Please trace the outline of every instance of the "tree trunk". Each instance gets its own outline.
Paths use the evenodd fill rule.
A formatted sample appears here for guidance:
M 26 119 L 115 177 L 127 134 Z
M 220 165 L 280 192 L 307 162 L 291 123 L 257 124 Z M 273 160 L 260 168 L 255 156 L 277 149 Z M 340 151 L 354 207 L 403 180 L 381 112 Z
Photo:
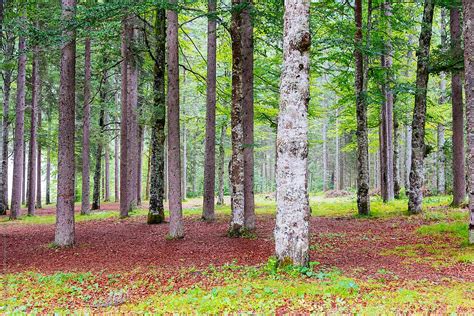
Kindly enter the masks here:
M 226 130 L 226 126 L 224 123 L 221 127 L 221 132 L 219 144 L 218 168 L 217 172 L 218 176 L 218 197 L 217 204 L 220 205 L 225 205 L 224 196 L 224 190 L 225 158 L 225 148 L 224 146 Z
M 181 184 L 182 200 L 186 200 L 187 196 L 187 186 L 188 188 L 187 179 L 188 179 L 187 170 L 188 164 L 187 159 L 188 155 L 187 148 L 187 138 L 186 121 L 185 119 L 186 113 L 183 109 L 183 116 L 184 118 L 182 124 L 182 134 L 183 142 L 182 163 Z M 184 79 L 183 82 L 185 86 L 185 80 L 185 75 L 183 71 L 183 75 Z M 185 98 L 183 96 L 183 108 L 185 103 Z
M 102 171 L 102 165 L 103 145 L 104 147 L 103 140 L 103 136 L 104 120 L 105 112 L 103 108 L 105 106 L 102 102 L 100 111 L 99 120 L 100 138 L 97 145 L 96 158 L 96 162 L 93 180 L 93 198 L 91 210 L 100 210 L 100 193 L 101 187 L 100 183 Z M 105 93 L 101 90 L 101 101 L 105 101 Z
M 74 218 L 75 170 L 74 156 L 75 122 L 75 75 L 76 51 L 75 32 L 72 30 L 65 30 L 63 35 L 65 39 L 61 51 L 61 64 L 59 106 L 59 130 L 61 132 L 58 138 L 58 169 L 57 192 L 57 210 L 56 223 L 55 244 L 59 246 L 70 246 L 74 244 L 75 233 Z M 76 4 L 76 0 L 62 0 L 62 20 L 68 25 L 75 15 Z
M 85 63 L 84 67 L 85 71 L 84 84 L 84 97 L 83 120 L 83 129 L 82 152 L 82 193 L 81 214 L 85 215 L 90 213 L 90 110 L 91 88 L 91 41 L 88 36 L 85 41 Z
M 412 154 L 410 178 L 410 184 L 408 210 L 411 214 L 416 214 L 422 212 L 422 205 L 423 195 L 422 191 L 424 180 L 424 163 L 425 145 L 424 141 L 425 131 L 427 96 L 427 88 L 429 77 L 429 72 L 430 46 L 432 34 L 432 28 L 434 5 L 434 0 L 425 0 L 422 26 L 419 41 L 417 68 L 415 102 L 412 126 Z
M 14 146 L 14 155 L 13 176 L 11 208 L 10 219 L 17 219 L 21 214 L 21 202 L 23 187 L 24 143 L 24 123 L 25 101 L 26 62 L 26 41 L 24 37 L 20 37 L 18 50 L 19 50 L 18 64 L 17 85 L 16 108 L 16 114 Z
M 452 80 L 451 84 L 452 94 L 452 109 L 453 131 L 452 137 L 453 153 L 453 206 L 460 206 L 465 199 L 466 191 L 465 167 L 464 130 L 464 121 L 462 87 L 462 74 L 459 70 L 452 71 Z M 450 26 L 452 50 L 456 56 L 462 56 L 461 38 L 462 34 L 460 16 L 461 13 L 459 8 L 453 8 L 450 11 Z
M 469 209 L 470 213 L 469 230 L 469 243 L 474 245 L 474 58 L 474 36 L 473 38 L 474 27 L 473 23 L 474 19 L 474 3 L 469 0 L 463 0 L 464 10 L 464 42 L 465 80 L 466 102 L 467 132 L 468 153 L 467 157 L 468 173 L 469 195 Z
M 153 117 L 151 129 L 150 169 L 150 204 L 147 222 L 150 224 L 155 224 L 162 223 L 165 219 L 163 202 L 164 198 L 165 174 L 165 134 L 166 112 L 165 79 L 165 70 L 166 29 L 166 17 L 165 10 L 157 7 L 155 22 L 155 33 L 156 45 L 155 49 L 154 82 L 153 86 L 154 96 L 154 104 Z
M 33 49 L 32 83 L 31 117 L 30 124 L 30 135 L 28 161 L 28 183 L 29 187 L 28 202 L 28 215 L 31 216 L 35 215 L 36 181 L 37 171 L 36 173 L 37 161 L 37 136 L 38 114 L 38 109 L 39 99 L 41 95 L 41 79 L 39 73 L 39 50 L 38 46 L 34 46 Z
M 367 93 L 364 86 L 364 59 L 362 51 L 363 40 L 362 35 L 362 0 L 355 0 L 355 18 L 356 28 L 355 43 L 356 47 L 355 50 L 356 76 L 355 80 L 356 92 L 357 132 L 358 159 L 357 194 L 357 199 L 358 211 L 360 215 L 368 215 L 370 211 L 369 180 L 368 149 L 367 113 Z
M 119 133 L 115 132 L 114 145 L 114 201 L 117 202 L 119 201 L 119 194 L 120 190 L 119 185 L 120 180 L 119 179 L 119 172 L 120 174 L 119 166 L 120 162 L 119 161 L 119 156 L 120 152 L 119 145 Z M 115 103 L 117 109 L 119 104 L 118 92 L 115 95 Z
M 216 21 L 214 16 L 208 16 L 208 23 L 207 56 L 207 89 L 206 112 L 206 130 L 205 147 L 204 170 L 204 181 L 203 208 L 202 219 L 206 221 L 213 221 L 215 217 L 215 209 L 214 205 L 215 193 L 215 158 L 216 118 L 216 44 L 217 40 L 216 27 Z M 208 0 L 208 12 L 213 15 L 216 10 L 216 0 Z
M 322 150 L 322 165 L 323 173 L 322 177 L 323 191 L 327 191 L 328 189 L 327 181 L 328 177 L 328 159 L 327 138 L 327 119 L 325 118 L 323 119 L 322 134 L 323 141 L 322 145 L 323 149 Z M 327 105 L 324 106 L 327 107 Z
M 231 114 L 232 156 L 229 170 L 231 187 L 231 220 L 229 230 L 229 236 L 240 236 L 244 228 L 244 223 L 245 219 L 244 212 L 244 160 L 243 147 L 244 135 L 243 137 L 242 106 L 243 95 L 242 86 L 242 73 L 243 69 L 242 60 L 242 15 L 239 9 L 242 0 L 232 0 L 231 36 L 232 40 L 232 105 Z
M 145 200 L 148 200 L 149 202 L 150 196 L 150 181 L 151 157 L 152 151 L 151 144 L 148 148 L 147 169 L 146 181 L 145 194 Z
M 309 30 L 309 18 L 310 0 L 285 0 L 283 51 L 284 57 L 280 91 L 280 111 L 278 117 L 277 144 L 277 172 L 276 176 L 277 190 L 277 213 L 275 231 L 275 245 L 276 257 L 282 265 L 289 265 L 307 266 L 309 262 L 309 222 L 310 212 L 307 185 L 308 172 L 307 168 L 308 142 L 307 135 L 308 131 L 307 110 L 309 99 L 309 67 L 310 63 L 309 54 L 311 43 L 311 38 Z
M 46 176 L 46 186 L 45 201 L 46 205 L 52 204 L 51 203 L 51 149 L 50 144 L 47 149 L 47 157 Z
M 182 216 L 181 189 L 180 143 L 179 98 L 179 75 L 178 26 L 178 16 L 177 11 L 171 10 L 167 10 L 168 27 L 167 32 L 168 60 L 168 105 L 167 109 L 168 113 L 168 165 L 169 171 L 168 175 L 169 193 L 170 225 L 170 229 L 169 234 L 170 238 L 180 238 L 184 237 L 184 229 Z M 170 0 L 171 5 L 176 5 L 177 0 Z
M 384 81 L 382 85 L 382 95 L 384 96 L 384 100 L 381 111 L 381 126 L 380 133 L 381 141 L 380 145 L 381 157 L 381 189 L 382 187 L 381 195 L 384 202 L 388 202 L 394 198 L 394 178 L 393 165 L 394 167 L 393 156 L 394 149 L 393 142 L 393 114 L 394 96 L 391 88 L 392 78 L 391 74 L 392 62 L 392 47 L 390 39 L 385 39 L 384 48 L 384 52 L 381 57 L 381 65 L 385 72 L 384 77 Z M 388 30 L 388 36 L 390 36 L 390 19 L 392 15 L 390 1 L 386 1 L 383 3 L 384 19 L 385 21 L 384 28 Z
M 120 149 L 120 217 L 127 217 L 131 208 L 130 202 L 129 174 L 130 165 L 129 167 L 128 154 L 129 150 L 128 145 L 128 140 L 129 136 L 128 129 L 129 120 L 128 105 L 128 87 L 127 70 L 130 57 L 128 48 L 130 39 L 130 34 L 129 17 L 125 17 L 122 21 L 122 34 L 121 53 L 122 57 L 121 74 L 121 116 Z
M 108 143 L 105 144 L 104 161 L 104 169 L 105 167 L 104 174 L 104 191 L 105 189 L 104 199 L 105 203 L 110 201 L 110 161 L 109 148 Z
M 243 137 L 244 183 L 244 226 L 246 230 L 251 231 L 255 230 L 255 211 L 254 188 L 254 95 L 253 91 L 254 79 L 253 73 L 254 61 L 253 27 L 251 15 L 253 7 L 253 0 L 245 0 L 240 1 L 246 5 L 242 12 L 242 33 L 241 37 L 242 43 L 242 112 Z
M 3 71 L 3 114 L 1 134 L 1 162 L 0 166 L 1 170 L 0 179 L 0 215 L 5 215 L 8 208 L 8 172 L 9 166 L 8 162 L 9 128 L 10 123 L 9 118 L 10 96 L 13 70 L 9 69 Z M 11 36 L 7 35 L 6 52 L 5 57 L 8 61 L 12 59 L 14 48 L 14 40 Z
M 400 192 L 401 188 L 400 183 L 400 171 L 399 169 L 400 163 L 399 147 L 400 149 L 399 142 L 399 125 L 397 117 L 395 113 L 394 112 L 393 119 L 393 136 L 394 134 L 393 141 L 393 182 L 394 194 L 394 198 L 399 199 L 400 197 Z
M 36 179 L 37 183 L 36 188 L 36 208 L 41 209 L 42 207 L 42 194 L 41 181 L 42 169 L 41 158 L 42 160 L 41 145 L 38 137 L 37 146 L 37 153 L 36 172 L 37 170 Z M 41 128 L 42 115 L 41 111 L 41 107 L 42 106 L 38 105 L 38 130 L 42 129 Z

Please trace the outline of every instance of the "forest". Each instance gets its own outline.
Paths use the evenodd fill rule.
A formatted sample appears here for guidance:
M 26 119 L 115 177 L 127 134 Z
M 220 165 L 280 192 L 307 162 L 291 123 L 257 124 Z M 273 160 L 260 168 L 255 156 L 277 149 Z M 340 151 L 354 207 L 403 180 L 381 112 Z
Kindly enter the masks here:
M 0 314 L 235 314 L 331 314 L 335 315 L 474 314 L 474 0 L 459 0 L 0 0 L 0 235 L 1 241 Z

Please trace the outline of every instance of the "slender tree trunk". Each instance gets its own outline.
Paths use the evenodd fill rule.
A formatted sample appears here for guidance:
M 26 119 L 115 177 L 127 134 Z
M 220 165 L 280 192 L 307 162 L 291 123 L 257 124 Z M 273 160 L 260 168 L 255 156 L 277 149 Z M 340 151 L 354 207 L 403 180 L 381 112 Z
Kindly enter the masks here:
M 469 209 L 470 213 L 469 230 L 469 243 L 474 245 L 474 58 L 474 36 L 473 38 L 474 27 L 473 23 L 474 19 L 474 3 L 469 0 L 463 0 L 464 10 L 464 42 L 465 80 L 466 102 L 467 132 L 468 153 L 467 157 L 468 173 L 469 195 Z
M 308 131 L 307 110 L 309 99 L 309 68 L 310 62 L 309 55 L 311 40 L 309 29 L 309 18 L 310 0 L 285 0 L 283 51 L 284 57 L 280 89 L 280 110 L 278 118 L 277 145 L 277 173 L 276 177 L 277 189 L 277 214 L 275 230 L 275 245 L 276 257 L 282 265 L 294 265 L 305 266 L 309 264 L 309 223 L 310 211 L 307 184 L 308 171 L 307 167 L 308 143 L 307 135 Z
M 224 123 L 221 127 L 221 132 L 219 144 L 218 168 L 217 172 L 218 176 L 218 195 L 217 204 L 220 205 L 225 205 L 224 196 L 224 185 L 225 163 L 225 148 L 224 146 L 226 130 L 226 126 Z
M 104 163 L 105 172 L 104 173 L 104 190 L 105 188 L 104 201 L 109 203 L 110 199 L 110 159 L 109 148 L 108 144 L 105 144 Z
M 26 62 L 26 41 L 24 37 L 20 37 L 18 49 L 19 51 L 18 64 L 17 85 L 16 108 L 16 114 L 14 146 L 14 155 L 13 176 L 11 208 L 10 219 L 17 219 L 21 214 L 21 202 L 23 187 L 24 143 L 24 123 L 25 101 Z
M 452 71 L 452 80 L 451 84 L 453 129 L 452 139 L 453 149 L 453 200 L 452 205 L 457 206 L 461 205 L 465 199 L 466 193 L 466 185 L 464 137 L 464 119 L 462 87 L 462 74 L 459 70 Z M 452 50 L 456 56 L 462 56 L 461 38 L 462 34 L 460 17 L 461 13 L 459 8 L 452 8 L 450 11 L 450 26 Z
M 184 118 L 182 122 L 182 138 L 183 142 L 182 163 L 181 184 L 182 200 L 186 200 L 187 196 L 187 189 L 188 185 L 187 180 L 188 179 L 187 170 L 188 164 L 187 159 L 188 155 L 187 148 L 187 140 L 186 119 L 185 121 L 186 113 L 183 109 L 183 116 Z M 185 99 L 183 96 L 183 108 L 185 104 Z M 183 82 L 185 85 L 185 80 L 184 78 Z M 185 78 L 185 74 L 183 77 Z
M 115 132 L 114 145 L 114 201 L 117 202 L 119 201 L 119 191 L 120 193 L 119 182 L 120 182 L 119 177 L 120 170 L 119 169 L 119 163 L 120 165 L 119 158 L 120 153 L 119 144 L 119 133 Z M 118 93 L 116 93 L 115 96 L 115 102 L 116 108 L 118 108 L 119 102 Z
M 381 155 L 381 189 L 382 187 L 381 195 L 384 202 L 388 202 L 394 198 L 394 178 L 393 165 L 394 167 L 393 156 L 394 149 L 393 142 L 393 114 L 394 98 L 391 86 L 392 78 L 391 74 L 392 62 L 392 47 L 390 39 L 385 39 L 384 48 L 384 52 L 381 57 L 381 65 L 385 72 L 385 77 L 382 86 L 382 93 L 384 97 L 384 101 L 382 105 L 381 118 L 382 116 L 380 134 L 381 140 L 380 147 Z M 388 30 L 388 36 L 390 36 L 390 19 L 392 15 L 390 1 L 386 1 L 382 4 L 385 21 L 384 27 Z
M 83 161 L 82 170 L 82 193 L 81 214 L 85 215 L 90 213 L 90 110 L 91 88 L 91 41 L 88 36 L 85 41 L 85 63 L 84 67 L 85 71 L 84 84 L 84 97 L 83 120 L 83 129 L 82 152 L 82 163 Z
M 70 246 L 74 244 L 75 234 L 74 218 L 75 170 L 74 155 L 75 121 L 75 75 L 76 51 L 75 32 L 72 30 L 64 30 L 64 34 L 65 41 L 61 49 L 61 71 L 59 107 L 59 130 L 61 132 L 58 138 L 58 169 L 57 192 L 57 207 L 56 224 L 55 243 L 59 246 Z M 62 20 L 67 23 L 74 18 L 76 6 L 76 0 L 62 0 Z
M 400 150 L 399 141 L 399 125 L 397 117 L 394 112 L 393 119 L 393 136 L 394 134 L 393 141 L 393 182 L 394 194 L 394 198 L 399 199 L 400 197 L 400 192 L 401 188 L 400 183 L 400 159 L 399 148 Z
M 38 114 L 38 106 L 41 93 L 41 79 L 39 73 L 39 49 L 36 45 L 33 49 L 32 83 L 32 94 L 31 109 L 30 132 L 28 163 L 28 183 L 29 187 L 28 202 L 28 215 L 32 216 L 35 215 L 36 182 L 37 170 L 36 172 L 37 162 L 37 136 Z
M 28 144 L 25 138 L 24 137 L 23 148 L 23 164 L 22 169 L 23 167 L 22 174 L 22 191 L 21 204 L 27 206 L 26 203 L 26 197 L 28 194 L 27 178 L 26 173 L 27 175 L 26 168 L 27 164 L 27 160 L 26 149 L 28 148 Z M 26 109 L 26 104 L 25 106 L 25 111 Z
M 242 24 L 242 15 L 239 9 L 242 0 L 232 0 L 232 6 L 233 6 L 231 22 L 232 54 L 232 107 L 231 111 L 232 139 L 232 156 L 229 170 L 231 189 L 231 220 L 229 230 L 229 235 L 234 236 L 240 236 L 244 228 L 244 223 L 245 219 L 244 214 L 244 160 L 243 147 L 244 135 L 243 137 L 242 106 L 243 95 L 242 86 Z
M 12 70 L 8 69 L 8 70 L 3 71 L 3 114 L 1 134 L 1 162 L 0 166 L 1 170 L 0 179 L 0 215 L 5 215 L 8 208 L 8 171 L 9 167 L 8 165 L 9 125 L 9 119 L 10 95 L 12 79 Z M 12 58 L 14 47 L 14 39 L 10 36 L 7 35 L 6 52 L 5 58 L 10 61 Z
M 179 68 L 178 33 L 178 16 L 177 11 L 171 10 L 167 10 L 167 14 L 168 26 L 167 31 L 168 65 L 168 104 L 168 162 L 169 172 L 168 176 L 169 192 L 170 225 L 169 238 L 180 238 L 184 237 L 184 228 L 182 216 L 181 189 L 180 143 L 179 98 Z M 176 4 L 178 0 L 169 0 L 172 5 Z
M 202 219 L 206 221 L 213 221 L 215 217 L 215 209 L 214 205 L 215 195 L 215 162 L 216 106 L 216 44 L 217 40 L 216 27 L 216 21 L 214 16 L 208 16 L 208 23 L 207 56 L 207 86 L 206 115 L 206 129 L 205 148 L 204 171 L 204 181 L 203 208 Z M 216 10 L 216 0 L 208 0 L 208 13 L 213 14 Z
M 149 202 L 150 196 L 150 177 L 151 161 L 152 149 L 151 144 L 148 148 L 148 152 L 147 167 L 146 183 L 145 194 L 145 200 L 148 200 Z
M 38 137 L 37 144 L 37 155 L 36 170 L 37 172 L 36 177 L 37 181 L 36 190 L 36 208 L 41 209 L 42 207 L 42 194 L 41 181 L 42 169 L 41 158 L 42 160 L 41 144 Z M 41 128 L 41 122 L 42 118 L 41 107 L 42 106 L 38 105 L 38 130 L 42 129 Z
M 339 158 L 340 158 L 339 151 L 339 129 L 338 124 L 339 126 L 338 119 L 338 112 L 336 108 L 336 114 L 335 112 L 336 117 L 335 124 L 335 153 L 334 174 L 334 190 L 339 190 L 340 185 L 339 184 L 339 167 L 340 163 Z
M 355 0 L 355 19 L 356 27 L 355 44 L 356 46 L 355 51 L 356 77 L 355 81 L 357 101 L 356 100 L 357 123 L 358 166 L 357 187 L 357 199 L 358 211 L 360 215 L 368 215 L 370 211 L 369 180 L 368 149 L 367 113 L 367 94 L 364 85 L 364 57 L 362 51 L 363 40 L 362 35 L 362 0 Z
M 419 43 L 417 69 L 415 101 L 412 129 L 412 154 L 410 178 L 410 187 L 409 194 L 408 211 L 413 214 L 422 212 L 422 204 L 423 196 L 422 189 L 424 181 L 424 165 L 425 145 L 424 141 L 426 116 L 426 104 L 427 88 L 429 77 L 429 73 L 428 69 L 430 56 L 430 46 L 432 34 L 432 26 L 434 6 L 434 0 L 425 0 L 422 26 L 420 36 Z
M 100 183 L 102 171 L 102 165 L 103 145 L 104 147 L 103 140 L 103 134 L 105 110 L 102 108 L 99 115 L 99 127 L 101 136 L 98 142 L 97 146 L 96 157 L 96 161 L 94 174 L 93 181 L 93 198 L 91 210 L 100 210 L 100 195 L 101 187 Z M 101 90 L 101 100 L 105 102 L 105 93 Z M 103 107 L 106 105 L 102 104 L 101 106 Z
M 166 17 L 165 10 L 157 7 L 155 21 L 155 37 L 156 43 L 155 52 L 154 75 L 154 83 L 153 87 L 154 95 L 154 105 L 153 118 L 151 130 L 150 167 L 150 204 L 147 222 L 150 224 L 155 224 L 162 223 L 165 219 L 163 202 L 165 198 L 164 196 L 165 188 L 165 139 L 166 107 L 165 84 L 165 69 L 166 29 Z
M 327 138 L 327 119 L 325 118 L 323 119 L 322 134 L 323 142 L 322 147 L 323 145 L 322 154 L 322 162 L 323 174 L 322 179 L 323 187 L 323 191 L 327 191 L 328 189 L 327 181 L 328 177 L 328 159 Z

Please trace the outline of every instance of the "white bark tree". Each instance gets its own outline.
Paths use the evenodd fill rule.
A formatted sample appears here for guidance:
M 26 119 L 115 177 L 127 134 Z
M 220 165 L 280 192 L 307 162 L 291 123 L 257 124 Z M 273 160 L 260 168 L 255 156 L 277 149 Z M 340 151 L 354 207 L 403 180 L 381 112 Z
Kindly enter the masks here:
M 309 203 L 307 185 L 307 166 L 308 144 L 307 135 L 308 131 L 307 110 L 309 99 L 309 53 L 311 42 L 311 37 L 309 31 L 309 16 L 310 0 L 285 0 L 284 29 L 284 39 L 283 43 L 284 61 L 280 90 L 280 108 L 277 137 L 277 172 L 276 176 L 277 190 L 277 214 L 275 232 L 275 245 L 276 255 L 281 264 L 307 265 L 309 261 Z

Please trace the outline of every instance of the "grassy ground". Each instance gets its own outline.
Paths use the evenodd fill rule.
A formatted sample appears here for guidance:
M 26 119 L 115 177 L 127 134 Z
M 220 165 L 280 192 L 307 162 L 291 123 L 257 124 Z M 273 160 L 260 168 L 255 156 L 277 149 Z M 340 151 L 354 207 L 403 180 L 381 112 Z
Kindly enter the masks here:
M 474 285 L 472 275 L 466 279 L 458 278 L 444 278 L 440 280 L 399 278 L 394 272 L 381 268 L 375 274 L 363 275 L 330 267 L 319 262 L 312 262 L 310 268 L 287 267 L 279 269 L 271 256 L 266 264 L 255 266 L 240 266 L 237 261 L 221 266 L 209 266 L 205 268 L 185 267 L 171 273 L 163 267 L 154 266 L 116 273 L 105 271 L 92 273 L 87 271 L 77 272 L 64 271 L 48 274 L 36 271 L 3 274 L 0 284 L 0 313 L 51 312 L 108 312 L 211 313 L 233 312 L 254 313 L 297 312 L 348 314 L 353 313 L 371 314 L 430 313 L 474 313 Z M 434 269 L 459 265 L 474 273 L 474 248 L 467 245 L 467 211 L 460 209 L 452 209 L 447 206 L 450 201 L 448 197 L 431 197 L 424 200 L 425 213 L 418 216 L 407 216 L 407 201 L 403 199 L 384 204 L 377 198 L 372 199 L 372 215 L 364 220 L 371 221 L 383 221 L 401 218 L 405 221 L 422 221 L 416 230 L 420 242 L 393 247 L 387 244 L 380 255 L 401 258 L 403 264 L 428 264 Z M 354 197 L 327 199 L 321 196 L 312 196 L 311 201 L 312 215 L 316 217 L 342 218 L 358 220 Z M 25 217 L 14 223 L 2 218 L 0 225 L 41 225 L 54 224 L 54 215 Z M 257 197 L 257 214 L 274 214 L 275 202 Z M 77 216 L 76 221 L 102 220 L 117 216 L 117 211 L 105 211 L 86 216 Z M 318 236 L 333 243 L 343 243 L 346 236 L 341 233 L 329 232 Z M 200 207 L 192 207 L 183 211 L 186 216 L 200 214 Z M 229 206 L 218 207 L 218 213 L 229 214 Z M 136 210 L 131 216 L 144 216 L 147 210 Z M 427 237 L 435 239 L 436 243 L 426 244 L 421 241 Z M 322 246 L 313 244 L 312 249 Z

